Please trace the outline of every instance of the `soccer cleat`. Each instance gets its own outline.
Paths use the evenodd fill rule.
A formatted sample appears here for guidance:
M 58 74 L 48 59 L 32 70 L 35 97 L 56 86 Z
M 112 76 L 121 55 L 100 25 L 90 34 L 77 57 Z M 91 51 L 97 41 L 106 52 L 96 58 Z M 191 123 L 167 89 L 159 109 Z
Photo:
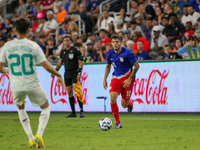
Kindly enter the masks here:
M 85 116 L 84 112 L 80 112 L 80 117 L 85 117 Z
M 122 128 L 122 124 L 119 122 L 117 123 L 116 124 L 116 125 L 114 129 L 118 129 Z
M 77 115 L 72 113 L 71 114 L 65 117 L 66 118 L 70 118 L 77 117 Z
M 133 109 L 133 105 L 130 107 L 128 107 L 128 112 L 131 113 Z M 134 100 L 131 101 L 134 102 Z
M 28 141 L 30 149 L 31 148 L 37 148 L 38 146 L 36 142 L 32 139 L 31 141 Z
M 44 144 L 43 139 L 39 134 L 36 134 L 35 137 L 35 141 L 38 145 L 38 148 L 44 148 Z

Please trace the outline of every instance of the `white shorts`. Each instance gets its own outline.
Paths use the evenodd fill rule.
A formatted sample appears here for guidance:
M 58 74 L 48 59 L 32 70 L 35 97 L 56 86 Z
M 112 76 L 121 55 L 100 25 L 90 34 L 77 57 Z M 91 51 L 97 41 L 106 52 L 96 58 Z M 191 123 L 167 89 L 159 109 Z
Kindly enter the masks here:
M 22 105 L 26 103 L 27 102 L 26 97 L 27 94 L 33 106 L 37 107 L 38 106 L 42 106 L 48 99 L 46 94 L 42 87 L 40 86 L 38 89 L 29 91 L 21 91 L 17 92 L 13 91 L 12 93 L 14 102 L 18 105 Z

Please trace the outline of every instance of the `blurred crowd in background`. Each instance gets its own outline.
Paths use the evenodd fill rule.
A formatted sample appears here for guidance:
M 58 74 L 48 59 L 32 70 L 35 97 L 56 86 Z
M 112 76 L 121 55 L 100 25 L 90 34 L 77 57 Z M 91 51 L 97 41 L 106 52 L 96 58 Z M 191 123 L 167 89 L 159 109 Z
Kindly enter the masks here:
M 72 40 L 73 40 L 72 45 L 78 48 L 81 52 L 84 58 L 84 63 L 95 62 L 106 62 L 106 57 L 107 53 L 112 47 L 110 37 L 114 34 L 119 34 L 122 38 L 122 46 L 129 48 L 135 55 L 138 61 L 153 60 L 176 59 L 175 55 L 176 51 L 180 49 L 185 45 L 190 44 L 190 39 L 195 40 L 198 46 L 200 39 L 200 0 L 157 0 L 155 1 L 149 0 L 68 0 L 17 0 L 11 2 L 7 7 L 7 11 L 13 13 L 12 17 L 6 17 L 2 14 L 0 17 L 0 48 L 7 42 L 16 38 L 15 27 L 15 20 L 19 18 L 29 18 L 31 24 L 30 28 L 30 32 L 27 38 L 36 42 L 39 44 L 48 60 L 52 63 L 57 63 L 61 50 L 65 47 L 62 41 L 64 36 L 71 36 Z M 183 57 L 178 59 L 187 59 L 187 57 L 181 56 Z

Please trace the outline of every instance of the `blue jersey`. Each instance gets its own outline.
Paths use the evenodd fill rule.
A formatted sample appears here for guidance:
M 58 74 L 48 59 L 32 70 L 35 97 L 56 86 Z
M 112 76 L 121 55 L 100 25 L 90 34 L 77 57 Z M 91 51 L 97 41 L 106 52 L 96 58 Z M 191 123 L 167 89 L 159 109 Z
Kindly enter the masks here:
M 113 76 L 117 77 L 120 78 L 118 77 L 123 77 L 129 72 L 131 71 L 129 70 L 132 70 L 133 65 L 136 61 L 133 51 L 132 53 L 128 48 L 122 47 L 122 49 L 120 53 L 118 54 L 114 52 L 114 49 L 109 50 L 107 54 L 107 64 L 112 64 L 114 68 Z

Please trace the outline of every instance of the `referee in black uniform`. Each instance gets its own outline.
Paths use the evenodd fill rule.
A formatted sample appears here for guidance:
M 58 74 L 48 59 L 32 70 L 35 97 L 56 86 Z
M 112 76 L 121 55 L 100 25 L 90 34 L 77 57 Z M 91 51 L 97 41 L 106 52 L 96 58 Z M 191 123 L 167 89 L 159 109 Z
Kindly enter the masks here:
M 73 94 L 73 90 L 75 91 L 77 83 L 77 80 L 80 80 L 82 72 L 83 64 L 83 57 L 80 51 L 76 48 L 72 46 L 71 47 L 72 40 L 70 36 L 65 36 L 63 39 L 63 44 L 65 45 L 65 49 L 62 50 L 60 56 L 60 58 L 57 64 L 56 69 L 58 71 L 63 63 L 64 63 L 65 68 L 65 72 L 64 76 L 66 87 L 68 93 L 70 105 L 72 110 L 72 113 L 66 118 L 71 117 L 77 117 L 75 110 L 75 106 L 74 104 L 75 102 Z M 77 98 L 80 108 L 80 117 L 84 117 L 83 107 L 83 103 Z

